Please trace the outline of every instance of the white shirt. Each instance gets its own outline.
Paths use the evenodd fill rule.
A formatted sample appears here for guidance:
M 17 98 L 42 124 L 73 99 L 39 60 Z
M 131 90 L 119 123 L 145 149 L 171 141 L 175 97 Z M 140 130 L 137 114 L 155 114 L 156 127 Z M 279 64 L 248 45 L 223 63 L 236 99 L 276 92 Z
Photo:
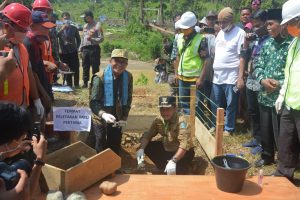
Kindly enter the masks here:
M 240 59 L 239 54 L 240 56 L 240 51 L 244 42 L 245 34 L 244 30 L 234 25 L 234 28 L 229 32 L 224 32 L 221 29 L 216 38 L 215 51 L 215 56 L 214 63 L 213 67 L 214 71 L 213 83 L 218 84 L 236 84 L 238 78 L 239 70 Z

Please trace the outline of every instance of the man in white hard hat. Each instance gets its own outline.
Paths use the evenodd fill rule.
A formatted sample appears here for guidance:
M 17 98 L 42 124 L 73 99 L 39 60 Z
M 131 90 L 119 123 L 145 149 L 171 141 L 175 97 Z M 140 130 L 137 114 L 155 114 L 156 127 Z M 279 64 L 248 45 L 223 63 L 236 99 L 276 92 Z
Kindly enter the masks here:
M 197 23 L 197 18 L 193 12 L 185 12 L 181 17 L 181 19 L 176 22 L 176 26 L 181 29 L 181 33 L 178 37 L 177 46 L 178 44 L 178 52 L 177 61 L 179 61 L 178 66 L 175 66 L 175 71 L 177 72 L 177 76 L 179 87 L 179 104 L 185 114 L 190 115 L 190 103 L 190 85 L 197 85 L 198 89 L 202 88 L 204 80 L 204 76 L 206 68 L 207 60 L 209 56 L 207 41 L 204 35 L 200 34 L 195 31 L 195 27 Z
M 287 26 L 289 34 L 295 37 L 289 48 L 285 70 L 285 80 L 275 104 L 276 111 L 278 112 L 282 111 L 280 125 L 280 132 L 278 141 L 279 145 L 278 154 L 278 158 L 279 158 L 276 175 L 283 175 L 293 182 L 293 178 L 294 172 L 297 166 L 300 146 L 300 87 L 299 89 L 300 81 L 299 79 L 300 75 L 300 52 L 299 54 L 300 46 L 300 0 L 289 0 L 283 5 L 282 14 L 283 20 L 281 24 Z

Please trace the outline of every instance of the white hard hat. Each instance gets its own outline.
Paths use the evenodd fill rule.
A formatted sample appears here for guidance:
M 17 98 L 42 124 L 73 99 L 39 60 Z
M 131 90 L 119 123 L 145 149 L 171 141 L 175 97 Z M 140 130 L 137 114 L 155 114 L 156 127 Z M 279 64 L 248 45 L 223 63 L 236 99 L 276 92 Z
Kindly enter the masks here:
M 287 2 L 283 4 L 282 11 L 282 15 L 283 21 L 282 19 L 281 25 L 286 23 L 292 19 L 300 15 L 300 1 L 298 0 L 288 0 Z
M 189 11 L 187 12 L 186 12 L 181 16 L 180 20 L 177 21 L 176 24 L 178 28 L 183 29 L 187 29 L 192 27 L 196 25 L 197 23 L 197 19 L 194 13 Z

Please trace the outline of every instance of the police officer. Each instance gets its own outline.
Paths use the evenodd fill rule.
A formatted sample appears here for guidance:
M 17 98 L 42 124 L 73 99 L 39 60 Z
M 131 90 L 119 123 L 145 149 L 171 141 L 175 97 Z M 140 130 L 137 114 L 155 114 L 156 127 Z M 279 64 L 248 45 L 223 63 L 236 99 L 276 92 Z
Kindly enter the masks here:
M 80 48 L 79 48 L 82 53 L 83 78 L 84 84 L 83 83 L 83 88 L 87 88 L 90 75 L 90 66 L 92 66 L 92 74 L 99 72 L 100 62 L 101 49 L 99 45 L 104 39 L 102 32 L 102 29 L 99 23 L 98 23 L 94 20 L 94 16 L 92 12 L 88 10 L 84 12 L 84 20 L 86 23 L 83 28 L 83 39 L 82 37 Z
M 276 175 L 283 175 L 293 182 L 293 178 L 294 172 L 297 166 L 300 146 L 300 92 L 299 88 L 300 80 L 299 82 L 300 70 L 299 71 L 300 63 L 300 52 L 299 54 L 300 46 L 300 2 L 297 0 L 288 0 L 283 6 L 282 12 L 283 20 L 281 24 L 287 24 L 288 33 L 295 38 L 289 48 L 285 70 L 285 76 L 284 83 L 280 91 L 280 93 L 276 101 L 275 106 L 277 112 L 282 111 L 280 125 L 280 132 L 278 140 L 278 163 Z
M 194 155 L 193 145 L 192 143 L 190 126 L 188 122 L 189 121 L 187 117 L 177 112 L 176 101 L 176 97 L 172 96 L 160 96 L 159 99 L 159 103 L 160 115 L 153 122 L 148 132 L 143 135 L 141 139 L 141 144 L 139 149 L 136 154 L 138 162 L 139 164 L 142 159 L 143 161 L 144 153 L 154 162 L 158 169 L 163 170 L 169 175 L 180 174 L 186 174 L 188 171 L 188 167 L 193 159 Z M 151 141 L 151 139 L 157 135 L 158 134 L 163 135 L 163 141 Z
M 90 106 L 93 113 L 93 129 L 94 135 L 89 135 L 88 143 L 95 146 L 96 151 L 99 152 L 107 148 L 111 148 L 115 153 L 119 154 L 121 146 L 122 126 L 117 125 L 115 122 L 126 121 L 131 107 L 132 99 L 133 81 L 132 74 L 126 70 L 128 63 L 128 52 L 123 49 L 116 49 L 112 51 L 110 63 L 104 70 L 103 74 L 97 73 L 92 77 L 91 97 Z

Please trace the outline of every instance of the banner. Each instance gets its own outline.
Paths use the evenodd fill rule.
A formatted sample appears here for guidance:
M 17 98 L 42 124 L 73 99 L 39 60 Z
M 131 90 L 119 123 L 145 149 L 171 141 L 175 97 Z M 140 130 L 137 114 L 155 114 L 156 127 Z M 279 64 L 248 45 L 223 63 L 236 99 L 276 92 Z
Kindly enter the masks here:
M 55 107 L 54 106 L 53 111 L 54 131 L 90 131 L 91 127 L 91 110 L 88 108 L 67 107 Z

